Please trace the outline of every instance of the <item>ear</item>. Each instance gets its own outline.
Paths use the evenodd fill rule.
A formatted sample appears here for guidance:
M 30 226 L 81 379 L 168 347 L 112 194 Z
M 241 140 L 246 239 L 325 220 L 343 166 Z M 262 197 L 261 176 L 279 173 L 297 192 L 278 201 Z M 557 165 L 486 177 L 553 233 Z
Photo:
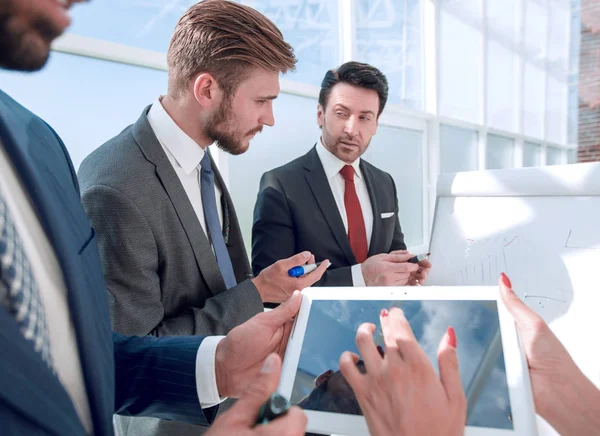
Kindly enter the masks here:
M 211 74 L 203 73 L 197 76 L 193 83 L 193 93 L 196 100 L 200 105 L 206 108 L 215 105 L 217 101 L 220 101 L 222 91 L 221 91 L 215 78 Z
M 319 128 L 322 128 L 324 124 L 325 109 L 319 104 L 318 103 L 317 114 L 317 120 Z
M 331 376 L 335 373 L 331 370 L 327 370 L 327 371 L 321 374 L 316 378 L 314 383 L 316 388 L 317 387 L 318 387 L 326 381 L 331 378 Z

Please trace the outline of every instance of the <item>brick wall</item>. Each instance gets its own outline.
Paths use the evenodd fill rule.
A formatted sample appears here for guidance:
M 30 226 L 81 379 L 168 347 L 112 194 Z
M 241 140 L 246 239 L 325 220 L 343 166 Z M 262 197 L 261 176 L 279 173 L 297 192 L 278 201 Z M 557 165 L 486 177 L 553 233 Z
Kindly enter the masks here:
M 581 0 L 581 38 L 579 72 L 579 87 L 578 162 L 600 161 L 600 0 Z

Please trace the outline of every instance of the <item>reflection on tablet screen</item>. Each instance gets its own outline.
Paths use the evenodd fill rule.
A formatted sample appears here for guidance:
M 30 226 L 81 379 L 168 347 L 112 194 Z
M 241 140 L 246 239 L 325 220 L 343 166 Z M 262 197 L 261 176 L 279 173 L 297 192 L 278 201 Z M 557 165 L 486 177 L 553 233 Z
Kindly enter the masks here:
M 511 412 L 500 333 L 496 301 L 377 301 L 355 300 L 341 301 L 313 300 L 311 307 L 292 393 L 291 402 L 309 410 L 358 415 L 362 414 L 351 389 L 339 371 L 339 357 L 346 349 L 359 354 L 355 342 L 357 327 L 364 322 L 371 322 L 378 326 L 375 336 L 376 344 L 383 346 L 383 339 L 379 322 L 380 311 L 384 308 L 401 307 L 405 314 L 417 339 L 437 371 L 437 350 L 440 340 L 450 325 L 454 327 L 457 337 L 459 362 L 462 381 L 469 405 L 467 425 L 472 426 L 505 429 L 512 429 Z M 364 364 L 360 360 L 359 369 L 364 373 Z

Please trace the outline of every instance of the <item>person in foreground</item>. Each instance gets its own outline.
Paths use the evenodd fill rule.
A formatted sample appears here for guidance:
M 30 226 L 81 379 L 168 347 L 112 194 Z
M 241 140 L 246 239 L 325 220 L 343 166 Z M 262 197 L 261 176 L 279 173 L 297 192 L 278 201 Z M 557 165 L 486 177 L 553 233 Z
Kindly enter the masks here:
M 292 319 L 298 312 L 301 299 L 298 291 L 276 310 L 259 314 L 232 330 L 225 338 L 196 336 L 166 337 L 128 337 L 111 332 L 107 295 L 94 232 L 82 208 L 75 171 L 63 142 L 50 126 L 0 90 L 0 350 L 0 419 L 2 435 L 113 435 L 113 413 L 134 416 L 149 416 L 207 426 L 213 422 L 217 408 L 203 401 L 201 385 L 212 385 L 220 397 L 238 397 L 257 376 L 264 361 L 272 353 L 284 354 Z M 0 67 L 14 70 L 33 71 L 41 69 L 48 59 L 51 43 L 69 24 L 68 8 L 79 0 L 1 0 L 0 5 Z M 293 434 L 291 424 L 282 432 L 271 430 L 270 434 Z M 237 422 L 238 428 L 251 432 L 252 425 Z M 212 435 L 231 434 L 217 429 Z M 319 272 L 314 271 L 314 282 L 320 278 Z M 282 424 L 295 417 L 292 413 Z
M 376 436 L 391 435 L 463 435 L 466 418 L 466 400 L 461 386 L 456 351 L 456 339 L 453 329 L 449 328 L 441 342 L 438 352 L 440 375 L 439 379 L 431 364 L 418 344 L 401 309 L 394 308 L 381 313 L 381 322 L 386 348 L 384 358 L 377 350 L 372 337 L 376 327 L 372 324 L 360 325 L 357 335 L 357 344 L 367 370 L 363 375 L 357 366 L 358 356 L 347 351 L 340 357 L 340 370 L 353 390 L 365 417 L 371 434 Z M 536 411 L 562 435 L 583 435 L 600 434 L 600 391 L 579 369 L 565 348 L 546 323 L 515 294 L 508 276 L 501 274 L 500 285 L 502 300 L 514 318 L 526 353 Z
M 514 292 L 509 278 L 502 273 L 500 285 L 503 302 L 514 317 L 527 358 L 536 412 L 558 431 L 562 435 L 600 435 L 600 391 L 579 369 L 564 346 L 541 317 L 526 305 Z

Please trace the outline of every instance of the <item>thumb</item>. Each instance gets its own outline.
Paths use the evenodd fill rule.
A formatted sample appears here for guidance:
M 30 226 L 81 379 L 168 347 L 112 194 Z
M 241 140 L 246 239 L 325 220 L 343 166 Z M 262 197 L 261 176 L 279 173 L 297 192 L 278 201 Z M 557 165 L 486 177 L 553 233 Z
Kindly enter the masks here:
M 309 251 L 305 251 L 288 258 L 279 260 L 278 263 L 286 270 L 290 269 L 297 266 L 305 265 L 312 255 Z
M 413 254 L 407 251 L 394 251 L 387 254 L 387 255 L 384 259 L 389 262 L 399 263 L 403 263 L 406 262 L 414 256 Z
M 301 306 L 302 298 L 300 291 L 296 290 L 287 301 L 284 302 L 274 309 L 268 312 L 264 312 L 261 316 L 268 320 L 271 327 L 278 328 L 290 321 L 296 316 Z
M 452 403 L 456 401 L 465 401 L 465 395 L 462 386 L 459 368 L 459 364 L 456 349 L 456 335 L 453 328 L 449 327 L 447 332 L 443 337 L 438 348 L 438 360 L 440 379 L 449 401 Z
M 278 386 L 281 373 L 281 360 L 279 356 L 273 353 L 268 356 L 264 361 L 262 369 L 256 378 L 242 394 L 235 404 L 230 410 L 229 415 L 236 417 L 235 420 L 245 425 L 253 426 L 258 416 L 260 408 L 268 399 L 273 392 L 275 392 Z
M 503 273 L 501 275 L 500 282 L 501 298 L 506 307 L 513 317 L 520 331 L 526 330 L 532 323 L 538 322 L 542 319 L 518 297 L 512 289 L 512 285 L 509 278 Z

